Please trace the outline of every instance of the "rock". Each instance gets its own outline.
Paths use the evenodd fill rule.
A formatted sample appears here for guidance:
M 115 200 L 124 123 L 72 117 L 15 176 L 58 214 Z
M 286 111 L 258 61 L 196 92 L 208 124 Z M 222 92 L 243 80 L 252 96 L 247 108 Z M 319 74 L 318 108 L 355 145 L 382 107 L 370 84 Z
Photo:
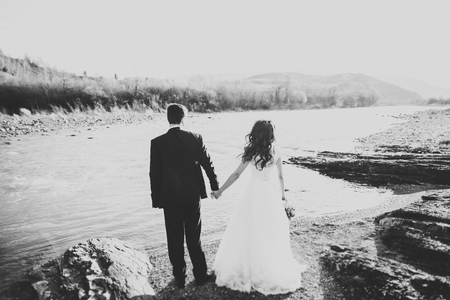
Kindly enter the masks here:
M 406 264 L 385 258 L 381 257 L 374 257 L 362 252 L 349 249 L 344 247 L 334 246 L 338 251 L 330 249 L 323 251 L 319 259 L 321 266 L 321 283 L 324 293 L 324 299 L 329 300 L 373 300 L 377 299 L 390 300 L 397 299 L 407 300 L 450 299 L 450 282 L 449 278 L 442 277 L 428 274 Z
M 377 247 L 379 255 L 392 258 L 408 263 L 426 271 L 444 276 L 450 276 L 450 195 L 443 195 L 433 194 L 422 197 L 427 200 L 413 203 L 405 207 L 379 216 L 375 219 L 377 239 Z
M 425 201 L 430 200 L 435 200 L 446 201 L 450 200 L 450 195 L 444 195 L 437 193 L 433 193 L 428 195 L 424 195 L 420 198 Z
M 20 108 L 20 111 L 21 115 L 24 115 L 28 117 L 31 117 L 32 115 L 30 111 L 30 110 L 24 108 Z
M 392 153 L 383 153 L 365 154 L 326 152 L 319 152 L 315 157 L 293 157 L 289 158 L 288 163 L 301 166 L 318 171 L 322 174 L 335 178 L 344 179 L 353 182 L 372 185 L 377 187 L 393 184 L 424 184 L 424 183 L 448 185 L 450 176 L 450 155 L 446 154 L 422 154 L 408 153 L 404 154 Z
M 104 238 L 102 239 L 92 239 L 77 245 L 66 251 L 60 259 L 50 261 L 40 267 L 40 271 L 33 270 L 44 276 L 39 276 L 40 280 L 32 283 L 40 299 L 117 299 L 131 299 L 135 297 L 149 299 L 154 298 L 155 292 L 148 282 L 149 274 L 152 268 L 147 255 L 129 247 L 123 242 L 114 238 Z
M 47 299 L 51 294 L 51 292 L 47 290 L 48 288 L 48 282 L 44 280 L 40 281 L 39 281 L 33 284 L 32 285 L 35 290 L 37 294 L 39 299 Z

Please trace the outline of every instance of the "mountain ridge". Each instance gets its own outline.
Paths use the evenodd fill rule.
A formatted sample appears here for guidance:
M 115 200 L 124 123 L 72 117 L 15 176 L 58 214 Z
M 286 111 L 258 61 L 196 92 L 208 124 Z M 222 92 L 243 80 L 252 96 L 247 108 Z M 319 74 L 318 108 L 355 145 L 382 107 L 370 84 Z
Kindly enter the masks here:
M 335 90 L 333 89 L 346 90 L 352 89 L 364 93 L 371 93 L 376 95 L 379 99 L 377 104 L 382 105 L 395 105 L 418 104 L 425 100 L 417 93 L 392 84 L 361 73 L 350 73 L 330 75 L 325 76 L 319 75 L 310 75 L 293 72 L 287 72 L 285 73 L 267 73 L 253 76 L 247 79 L 261 84 L 266 84 L 284 79 L 288 81 L 292 84 L 309 89 L 324 89 Z
M 426 99 L 433 98 L 450 98 L 450 89 L 448 89 L 436 86 L 417 79 L 409 77 L 391 76 L 373 76 L 373 77 L 383 81 L 388 82 L 406 89 L 416 92 Z

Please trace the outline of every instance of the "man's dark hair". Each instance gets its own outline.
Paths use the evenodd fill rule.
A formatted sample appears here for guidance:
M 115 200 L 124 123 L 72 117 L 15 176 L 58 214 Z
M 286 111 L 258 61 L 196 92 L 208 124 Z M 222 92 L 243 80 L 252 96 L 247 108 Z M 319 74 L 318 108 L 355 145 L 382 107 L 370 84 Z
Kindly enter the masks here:
M 167 117 L 169 124 L 180 124 L 185 116 L 187 110 L 183 105 L 175 103 L 173 103 L 168 105 L 167 110 Z

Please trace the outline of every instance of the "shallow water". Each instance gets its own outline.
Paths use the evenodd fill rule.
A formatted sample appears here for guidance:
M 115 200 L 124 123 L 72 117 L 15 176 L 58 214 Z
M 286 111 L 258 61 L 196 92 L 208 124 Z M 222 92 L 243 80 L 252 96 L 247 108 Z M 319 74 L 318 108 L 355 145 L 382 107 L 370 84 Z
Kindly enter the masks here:
M 0 290 L 10 283 L 14 276 L 34 264 L 56 257 L 75 244 L 96 237 L 115 237 L 128 241 L 139 249 L 146 251 L 164 251 L 165 239 L 162 211 L 151 207 L 148 173 L 149 165 L 149 143 L 151 139 L 167 131 L 168 127 L 163 117 L 157 117 L 159 121 L 137 124 L 60 131 L 46 136 L 33 135 L 7 139 L 11 144 L 1 143 L 0 148 Z M 349 151 L 355 146 L 354 139 L 384 130 L 401 121 L 394 117 L 400 114 L 429 109 L 424 107 L 376 107 L 374 108 L 289 111 L 273 111 L 207 114 L 189 116 L 184 129 L 201 133 L 214 161 L 219 179 L 222 184 L 239 163 L 237 158 L 245 142 L 244 136 L 249 132 L 254 122 L 259 119 L 271 119 L 276 127 L 277 146 L 285 159 L 318 150 Z M 392 195 L 388 190 L 369 188 L 322 176 L 316 172 L 284 164 L 287 197 L 296 210 L 297 217 L 348 211 L 376 205 Z M 247 170 L 237 183 L 223 194 L 219 200 L 206 199 L 202 201 L 203 227 L 203 241 L 208 242 L 221 237 L 240 191 L 251 173 Z

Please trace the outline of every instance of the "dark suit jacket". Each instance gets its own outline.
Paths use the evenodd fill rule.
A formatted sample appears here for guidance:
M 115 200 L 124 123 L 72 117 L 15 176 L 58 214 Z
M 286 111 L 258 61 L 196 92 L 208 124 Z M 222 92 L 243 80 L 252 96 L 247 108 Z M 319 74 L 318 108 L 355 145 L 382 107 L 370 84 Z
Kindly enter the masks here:
M 212 161 L 203 143 L 201 135 L 182 130 L 178 127 L 174 127 L 164 134 L 151 140 L 150 155 L 150 179 L 152 203 L 153 207 L 160 208 L 179 206 L 186 204 L 193 203 L 207 197 L 206 188 L 201 168 L 202 166 L 209 179 L 211 190 L 217 190 L 219 185 Z

